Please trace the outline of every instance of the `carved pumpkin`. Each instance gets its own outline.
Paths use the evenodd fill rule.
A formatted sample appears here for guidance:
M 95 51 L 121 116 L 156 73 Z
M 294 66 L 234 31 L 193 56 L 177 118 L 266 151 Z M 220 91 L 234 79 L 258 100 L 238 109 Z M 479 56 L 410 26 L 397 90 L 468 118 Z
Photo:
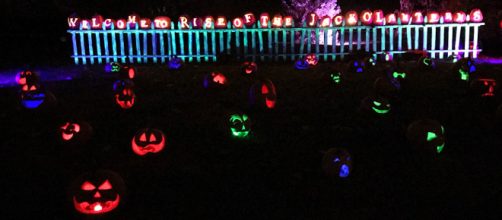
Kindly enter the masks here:
M 275 106 L 277 101 L 277 96 L 275 86 L 270 80 L 266 79 L 265 79 L 256 83 L 251 87 L 249 95 L 250 102 L 251 106 L 257 106 L 268 109 L 272 109 L 276 107 Z
M 311 53 L 313 54 L 310 54 L 306 55 L 305 60 L 306 63 L 310 66 L 316 66 L 318 63 L 318 59 L 316 55 L 316 54 Z
M 418 68 L 422 70 L 430 70 L 435 69 L 436 65 L 436 64 L 435 60 L 432 59 L 428 56 L 423 56 L 419 58 L 418 63 Z
M 112 63 L 107 63 L 105 66 L 105 72 L 110 73 L 119 73 L 121 69 L 121 67 L 120 63 L 114 62 L 110 62 Z
M 471 82 L 471 89 L 475 94 L 480 96 L 483 97 L 493 97 L 496 95 L 497 87 L 497 81 L 493 78 L 477 78 L 477 79 Z
M 341 84 L 342 78 L 342 73 L 339 71 L 335 72 L 334 72 L 329 75 L 330 80 L 335 84 L 337 85 Z
M 25 108 L 30 109 L 34 109 L 51 106 L 56 100 L 54 96 L 51 92 L 47 91 L 39 90 L 33 90 L 35 91 L 22 92 L 21 95 L 21 103 Z
M 121 69 L 121 71 L 119 73 L 121 79 L 134 79 L 136 76 L 136 69 L 132 66 L 123 66 Z
M 204 88 L 208 89 L 209 88 L 221 88 L 229 84 L 226 76 L 223 74 L 219 72 L 212 72 L 210 73 L 205 75 L 203 83 Z
M 16 75 L 16 82 L 20 85 L 22 86 L 27 85 L 34 85 L 38 84 L 39 80 L 39 78 L 38 74 L 29 70 L 24 70 L 26 71 L 22 71 L 17 74 Z
M 124 182 L 120 176 L 112 171 L 102 170 L 97 170 L 99 171 L 85 173 L 76 179 L 72 184 L 69 190 L 73 206 L 78 213 L 89 215 L 96 215 L 108 213 L 116 210 L 123 201 L 125 197 L 125 186 Z
M 133 89 L 134 87 L 134 82 L 132 80 L 126 79 L 122 79 L 124 80 L 118 80 L 114 82 L 113 86 L 113 90 L 114 94 L 119 94 L 119 93 L 123 92 L 124 89 Z
M 183 63 L 182 59 L 177 57 L 178 56 L 173 56 L 168 62 L 168 69 L 173 70 L 177 70 L 181 68 L 183 64 Z
M 332 177 L 347 178 L 352 170 L 352 160 L 350 154 L 346 150 L 337 148 L 330 148 L 324 155 L 322 159 L 322 168 L 324 172 L 327 176 Z
M 115 100 L 118 105 L 123 109 L 128 109 L 132 107 L 134 105 L 136 97 L 133 89 L 129 88 L 124 88 L 123 90 L 116 94 L 115 95 Z
M 309 65 L 307 61 L 303 59 L 299 60 L 298 59 L 295 63 L 295 68 L 298 70 L 305 70 L 309 68 Z
M 373 97 L 369 96 L 365 98 L 364 98 L 361 103 L 361 109 L 365 112 L 371 112 L 377 115 L 383 115 L 388 114 L 391 110 L 391 105 L 389 101 L 385 98 L 381 97 Z
M 241 114 L 237 113 L 235 114 L 231 114 L 228 119 L 230 131 L 232 136 L 238 138 L 244 138 L 248 137 L 250 132 L 251 132 L 251 127 L 250 129 L 251 124 L 249 118 L 246 114 Z
M 438 122 L 434 120 L 428 119 L 422 119 L 414 122 L 408 126 L 406 136 L 408 140 L 413 146 L 422 151 L 430 153 L 435 153 L 439 154 L 443 151 L 445 144 L 445 131 L 443 126 Z
M 161 130 L 155 129 L 146 128 L 138 131 L 133 138 L 131 142 L 131 146 L 134 153 L 140 156 L 143 156 L 149 153 L 158 153 L 164 149 L 166 143 L 166 139 L 164 134 Z
M 255 62 L 249 61 L 247 61 L 243 63 L 241 69 L 242 67 L 242 73 L 245 75 L 251 75 L 256 73 L 257 71 L 257 64 Z
M 475 71 L 476 73 L 476 67 L 474 61 L 470 58 L 462 58 L 464 59 L 460 59 L 455 65 L 454 71 L 457 73 L 461 81 L 469 81 L 471 76 Z
M 349 62 L 348 72 L 349 71 L 351 73 L 364 73 L 365 71 L 365 62 L 357 59 L 358 60 L 354 60 L 351 62 Z
M 61 126 L 60 127 L 61 139 L 63 142 L 74 143 L 82 143 L 87 141 L 90 137 L 92 133 L 92 128 L 88 123 L 81 121 L 67 121 Z

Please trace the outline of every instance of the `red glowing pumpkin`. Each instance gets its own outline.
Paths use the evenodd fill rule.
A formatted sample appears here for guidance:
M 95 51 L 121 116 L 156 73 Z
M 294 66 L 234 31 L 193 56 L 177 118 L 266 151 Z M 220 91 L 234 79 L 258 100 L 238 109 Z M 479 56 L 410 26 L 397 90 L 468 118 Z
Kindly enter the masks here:
M 136 97 L 133 89 L 129 88 L 124 88 L 122 91 L 117 94 L 115 94 L 115 100 L 118 105 L 123 109 L 128 109 L 132 107 L 134 105 Z
M 310 54 L 306 55 L 305 59 L 305 63 L 306 61 L 309 65 L 310 66 L 316 66 L 318 63 L 318 59 L 316 55 L 317 54 Z
M 164 149 L 166 143 L 166 139 L 164 134 L 161 130 L 155 129 L 145 128 L 138 131 L 131 141 L 131 146 L 134 153 L 140 156 L 143 156 L 149 153 L 158 153 Z
M 204 78 L 203 84 L 204 88 L 208 89 L 209 88 L 217 88 L 217 87 L 221 88 L 229 84 L 226 76 L 222 73 L 217 72 L 213 72 L 211 73 L 206 75 Z
M 74 143 L 82 143 L 88 140 L 92 133 L 92 128 L 88 123 L 81 121 L 67 121 L 60 127 L 61 139 L 63 142 Z
M 255 73 L 256 73 L 257 69 L 257 64 L 255 62 L 249 61 L 247 61 L 242 64 L 242 73 L 245 75 L 251 75 Z
M 99 171 L 84 173 L 74 181 L 70 187 L 70 196 L 75 210 L 81 214 L 92 215 L 98 215 L 108 213 L 116 210 L 123 201 L 125 197 L 125 190 L 126 190 L 124 182 L 120 176 L 112 171 L 102 170 L 97 170 Z
M 16 76 L 16 81 L 19 85 L 23 86 L 24 85 L 33 85 L 38 83 L 39 81 L 39 77 L 36 73 L 29 70 L 19 72 Z
M 269 80 L 267 78 L 256 83 L 251 87 L 249 95 L 249 99 L 251 106 L 256 106 L 268 109 L 272 109 L 276 107 L 277 97 L 275 85 Z

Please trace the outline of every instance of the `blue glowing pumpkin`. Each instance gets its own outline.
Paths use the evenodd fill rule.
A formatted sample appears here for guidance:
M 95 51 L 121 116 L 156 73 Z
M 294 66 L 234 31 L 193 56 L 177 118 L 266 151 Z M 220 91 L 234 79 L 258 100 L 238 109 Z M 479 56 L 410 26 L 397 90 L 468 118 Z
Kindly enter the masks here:
M 297 60 L 295 63 L 295 68 L 298 70 L 304 70 L 308 69 L 310 65 L 309 64 L 306 60 L 302 59 L 301 60 Z
M 177 57 L 178 56 L 173 56 L 168 62 L 168 69 L 173 70 L 177 70 L 181 68 L 183 63 L 182 59 Z
M 335 148 L 330 148 L 324 155 L 322 161 L 322 167 L 324 172 L 327 176 L 332 177 L 347 178 L 350 174 L 352 170 L 352 160 L 350 154 L 345 149 Z
M 25 92 L 21 93 L 21 103 L 25 108 L 30 109 L 35 109 L 39 108 L 44 105 L 47 106 L 55 101 L 55 98 L 53 94 L 47 91 L 39 90 L 35 90 L 33 91 Z

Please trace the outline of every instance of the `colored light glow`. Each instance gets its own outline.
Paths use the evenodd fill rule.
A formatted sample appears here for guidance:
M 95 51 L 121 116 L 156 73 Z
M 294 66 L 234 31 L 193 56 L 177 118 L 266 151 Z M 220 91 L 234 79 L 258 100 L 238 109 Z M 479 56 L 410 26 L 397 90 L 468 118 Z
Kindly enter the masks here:
M 42 105 L 45 100 L 45 96 L 46 97 L 44 93 L 40 93 L 36 92 L 35 93 L 31 92 L 23 96 L 22 101 L 22 103 L 25 108 L 32 109 L 38 108 L 41 104 Z
M 436 150 L 438 154 L 442 152 L 444 148 L 445 144 L 444 142 L 443 144 L 436 147 Z
M 344 164 L 342 164 L 340 168 L 339 175 L 339 177 L 344 178 L 348 177 L 350 173 L 350 169 L 348 165 Z
M 385 105 L 386 109 L 380 109 L 379 107 L 383 106 L 382 105 L 382 103 L 377 101 L 373 101 L 373 104 L 372 109 L 375 113 L 380 114 L 387 114 L 390 110 L 390 104 L 387 104 Z
M 465 71 L 460 68 L 459 70 L 460 78 L 460 79 L 464 81 L 468 81 L 469 79 L 469 73 Z
M 339 73 L 332 73 L 330 76 L 333 82 L 336 82 L 334 83 L 339 84 L 341 81 L 341 76 L 340 78 L 341 74 Z
M 95 202 L 91 204 L 88 202 L 78 202 L 76 198 L 74 197 L 73 196 L 73 200 L 74 208 L 79 212 L 85 214 L 92 214 L 90 215 L 101 214 L 106 213 L 111 211 L 118 207 L 120 201 L 120 197 L 118 194 L 114 200 L 113 200 L 101 202 Z
M 393 77 L 397 79 L 398 78 L 404 78 L 402 79 L 406 78 L 406 73 L 402 72 L 403 73 L 395 72 L 394 70 L 393 75 Z
M 426 138 L 428 142 L 432 141 L 437 138 L 437 137 L 436 133 L 432 132 L 427 132 L 427 136 Z

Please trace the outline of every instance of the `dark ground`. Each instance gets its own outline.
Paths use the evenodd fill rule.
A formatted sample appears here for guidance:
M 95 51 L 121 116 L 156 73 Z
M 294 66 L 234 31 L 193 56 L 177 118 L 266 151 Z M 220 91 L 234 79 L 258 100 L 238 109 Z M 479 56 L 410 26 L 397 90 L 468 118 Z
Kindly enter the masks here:
M 82 77 L 71 81 L 43 82 L 46 88 L 54 93 L 59 103 L 55 108 L 44 111 L 28 111 L 19 106 L 17 88 L 1 88 L 1 142 L 0 166 L 2 170 L 2 219 L 19 219 L 25 215 L 41 219 L 79 219 L 67 194 L 67 188 L 73 179 L 85 171 L 101 168 L 114 170 L 122 176 L 128 188 L 127 198 L 114 213 L 104 217 L 119 219 L 302 219 L 447 218 L 500 219 L 502 199 L 501 124 L 495 121 L 495 109 L 500 100 L 481 99 L 469 94 L 450 79 L 451 65 L 442 63 L 438 72 L 419 72 L 413 62 L 405 66 L 410 72 L 410 84 L 400 102 L 394 102 L 391 117 L 377 119 L 368 117 L 357 110 L 361 100 L 372 91 L 373 80 L 383 69 L 372 70 L 364 79 L 349 81 L 337 89 L 325 76 L 339 64 L 322 64 L 314 70 L 295 71 L 290 64 L 259 63 L 260 75 L 271 79 L 277 87 L 278 107 L 271 112 L 249 111 L 247 104 L 247 91 L 253 81 L 238 74 L 238 64 L 190 64 L 180 71 L 170 71 L 164 66 L 140 66 L 136 83 L 137 103 L 131 110 L 123 111 L 114 104 L 111 86 L 116 77 L 102 73 L 102 67 L 82 67 Z M 444 151 L 436 158 L 422 156 L 413 151 L 405 139 L 405 127 L 414 120 L 423 117 L 435 119 L 445 125 L 447 141 Z M 138 157 L 130 150 L 130 141 L 136 130 L 149 126 L 162 129 L 167 134 L 167 148 L 160 154 L 145 158 Z M 341 181 L 325 177 L 321 170 L 321 152 L 333 147 L 342 147 L 349 150 L 354 160 L 353 170 L 348 179 Z M 56 131 L 67 117 L 87 120 L 94 129 L 94 135 L 86 145 L 68 146 L 58 142 Z M 247 111 L 254 122 L 252 138 L 248 140 L 233 140 L 224 128 L 226 114 L 234 110 Z M 207 91 L 202 86 L 203 75 L 215 69 L 227 74 L 231 81 L 230 87 L 221 91 Z M 502 66 L 478 66 L 479 72 L 494 74 L 500 82 Z

